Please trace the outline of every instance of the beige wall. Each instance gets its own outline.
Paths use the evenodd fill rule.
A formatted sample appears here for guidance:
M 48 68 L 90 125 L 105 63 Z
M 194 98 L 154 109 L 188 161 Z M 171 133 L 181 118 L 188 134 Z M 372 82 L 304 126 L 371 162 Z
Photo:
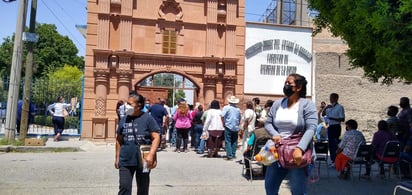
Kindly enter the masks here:
M 391 105 L 399 106 L 399 98 L 405 96 L 412 98 L 412 85 L 408 85 L 394 81 L 393 85 L 388 86 L 377 83 L 373 83 L 363 77 L 363 69 L 351 69 L 348 58 L 343 53 L 348 48 L 339 39 L 330 37 L 325 32 L 314 38 L 314 50 L 317 50 L 314 56 L 316 63 L 315 67 L 316 79 L 315 91 L 316 105 L 319 106 L 321 101 L 329 102 L 329 97 L 330 93 L 339 93 L 339 101 L 344 107 L 346 116 L 345 120 L 354 119 L 358 121 L 359 129 L 363 131 L 367 140 L 371 141 L 373 134 L 377 129 L 376 127 L 379 120 L 387 120 L 387 107 Z

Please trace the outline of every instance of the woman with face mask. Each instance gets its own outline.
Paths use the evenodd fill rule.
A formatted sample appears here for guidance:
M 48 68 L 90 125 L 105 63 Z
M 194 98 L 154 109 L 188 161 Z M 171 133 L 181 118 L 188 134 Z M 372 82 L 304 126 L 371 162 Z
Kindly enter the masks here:
M 150 169 L 155 166 L 154 159 L 160 142 L 159 127 L 153 117 L 148 113 L 143 111 L 144 103 L 144 97 L 136 94 L 131 94 L 127 101 L 126 108 L 126 116 L 120 120 L 116 134 L 115 168 L 119 170 L 119 194 L 132 194 L 132 187 L 133 177 L 136 176 L 137 190 L 137 194 L 149 194 L 150 175 Z M 142 160 L 140 148 L 144 145 L 149 145 L 150 147 L 147 156 L 146 154 Z M 145 164 L 146 166 L 147 170 L 143 169 Z
M 268 114 L 265 124 L 265 128 L 271 136 L 273 141 L 277 143 L 293 134 L 304 133 L 299 143 L 293 153 L 293 160 L 295 164 L 300 165 L 302 162 L 303 154 L 311 145 L 313 136 L 318 123 L 317 110 L 314 103 L 310 100 L 306 99 L 306 89 L 307 81 L 302 75 L 296 74 L 290 74 L 287 78 L 284 84 L 283 90 L 285 98 L 275 101 Z M 306 194 L 306 167 L 291 169 L 287 169 L 280 166 L 280 163 L 275 162 L 267 167 L 265 177 L 265 189 L 267 195 L 278 194 L 279 188 L 284 178 L 289 174 L 290 177 L 291 194 Z

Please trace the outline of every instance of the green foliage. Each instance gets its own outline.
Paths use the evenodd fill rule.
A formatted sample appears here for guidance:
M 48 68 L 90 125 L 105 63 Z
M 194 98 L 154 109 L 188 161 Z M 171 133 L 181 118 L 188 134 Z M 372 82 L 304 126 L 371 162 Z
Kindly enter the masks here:
M 74 66 L 80 69 L 84 69 L 84 57 L 77 56 L 78 50 L 75 45 L 67 36 L 63 36 L 58 33 L 55 25 L 51 24 L 39 24 L 39 22 L 36 26 L 36 32 L 39 36 L 39 40 L 34 46 L 34 74 L 33 78 L 39 78 L 45 74 L 67 64 Z M 13 44 L 14 36 L 5 38 L 3 43 L 0 46 L 0 75 L 10 75 L 11 62 L 13 49 Z M 26 52 L 26 43 L 24 43 L 23 60 L 25 60 Z
M 36 79 L 32 87 L 32 94 L 33 100 L 37 103 L 50 103 L 55 101 L 58 96 L 69 97 L 81 97 L 81 92 L 83 72 L 76 67 L 68 65 L 63 66 L 65 67 L 58 68 L 54 71 L 48 72 L 45 78 Z
M 52 120 L 52 116 L 41 115 L 37 115 L 34 117 L 34 121 L 33 124 L 41 125 L 46 126 L 53 127 Z
M 53 127 L 52 118 L 52 116 L 38 115 L 36 115 L 33 124 L 34 124 L 51 127 Z M 65 118 L 65 122 L 64 129 L 73 128 L 79 128 L 80 121 L 78 116 L 70 116 Z
M 325 28 L 329 28 L 334 36 L 340 37 L 344 39 L 349 47 L 347 54 L 354 68 L 363 68 L 366 77 L 375 82 L 380 82 L 384 84 L 391 84 L 395 78 L 408 82 L 412 82 L 412 67 L 410 64 L 412 61 L 412 35 L 412 1 L 408 0 L 399 0 L 395 1 L 379 0 L 374 1 L 368 0 L 347 0 L 343 1 L 333 0 L 308 0 L 310 8 L 319 11 L 319 15 L 315 19 L 315 34 Z

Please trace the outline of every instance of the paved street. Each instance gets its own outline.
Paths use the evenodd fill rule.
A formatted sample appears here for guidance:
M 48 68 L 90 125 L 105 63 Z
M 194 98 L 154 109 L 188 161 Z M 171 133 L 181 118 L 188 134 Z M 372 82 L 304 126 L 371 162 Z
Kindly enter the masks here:
M 78 147 L 86 151 L 80 152 L 38 153 L 0 153 L 0 194 L 97 194 L 117 194 L 118 186 L 118 171 L 113 167 L 114 151 L 114 146 L 110 144 L 94 144 L 89 142 L 72 140 L 73 141 L 47 142 L 48 147 L 66 147 L 70 145 Z M 170 149 L 158 153 L 158 167 L 151 174 L 151 183 L 150 194 L 155 195 L 162 194 L 197 195 L 209 194 L 240 195 L 264 194 L 263 180 L 259 179 L 250 182 L 241 176 L 242 165 L 234 161 L 226 161 L 221 158 L 210 159 L 194 153 L 174 153 Z M 314 184 L 309 184 L 308 194 L 391 194 L 397 179 L 383 180 L 375 178 L 370 181 L 365 181 L 354 178 L 350 181 L 341 181 L 336 178 L 334 170 L 330 169 L 330 177 L 326 177 L 326 172 L 323 168 L 321 180 Z M 281 194 L 290 194 L 286 180 L 282 185 Z

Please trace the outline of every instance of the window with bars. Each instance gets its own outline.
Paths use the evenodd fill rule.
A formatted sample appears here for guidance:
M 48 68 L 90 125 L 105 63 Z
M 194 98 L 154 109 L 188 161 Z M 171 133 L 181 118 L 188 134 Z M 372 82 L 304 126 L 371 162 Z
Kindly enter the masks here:
M 172 29 L 167 29 L 163 30 L 163 42 L 162 53 L 169 54 L 176 54 L 176 45 L 177 35 L 176 30 Z

